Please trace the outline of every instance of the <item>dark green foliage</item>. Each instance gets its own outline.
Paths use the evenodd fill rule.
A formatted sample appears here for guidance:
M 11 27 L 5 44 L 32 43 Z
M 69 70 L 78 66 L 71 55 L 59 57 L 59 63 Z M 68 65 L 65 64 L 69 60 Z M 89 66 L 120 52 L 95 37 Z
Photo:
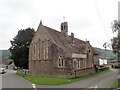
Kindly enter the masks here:
M 10 60 L 8 64 L 9 65 L 10 65 L 15 61 L 11 60 Z
M 10 50 L 11 54 L 11 59 L 13 59 L 14 60 L 14 64 L 18 67 L 24 68 L 27 69 L 28 68 L 28 64 L 29 50 L 29 46 L 31 41 L 33 37 L 35 32 L 33 28 L 32 29 L 30 28 L 26 28 L 28 29 L 23 29 L 19 30 L 17 35 L 14 37 L 12 41 L 9 42 L 11 42 L 11 46 L 9 50 Z
M 112 41 L 112 45 L 113 53 L 117 54 L 118 52 L 118 45 L 119 47 L 118 42 L 118 37 L 113 37 Z
M 120 62 L 120 21 L 118 20 L 119 21 L 115 20 L 114 19 L 112 26 L 112 28 L 113 32 L 117 32 L 117 36 L 112 39 L 112 45 L 113 51 L 116 55 L 117 54 L 119 64 Z

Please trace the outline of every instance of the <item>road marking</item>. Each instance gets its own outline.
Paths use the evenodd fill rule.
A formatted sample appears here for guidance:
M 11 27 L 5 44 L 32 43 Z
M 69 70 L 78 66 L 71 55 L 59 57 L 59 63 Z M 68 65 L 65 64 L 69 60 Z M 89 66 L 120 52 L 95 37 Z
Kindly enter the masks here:
M 98 88 L 98 86 L 93 86 L 95 87 L 88 87 L 91 88 Z
M 33 89 L 36 90 L 37 90 L 37 89 L 35 84 L 32 84 Z
M 90 87 L 83 90 L 97 90 L 98 86 L 92 86 L 94 87 Z
M 91 89 L 92 88 L 93 90 L 97 90 L 98 86 L 94 86 L 94 87 L 88 87 Z

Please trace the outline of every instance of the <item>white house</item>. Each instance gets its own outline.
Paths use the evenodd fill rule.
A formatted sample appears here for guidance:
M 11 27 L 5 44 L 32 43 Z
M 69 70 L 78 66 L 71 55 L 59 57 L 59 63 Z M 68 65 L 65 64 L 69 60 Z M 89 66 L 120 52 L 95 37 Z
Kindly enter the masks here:
M 102 65 L 106 65 L 107 64 L 107 60 L 105 59 L 99 59 L 99 64 Z

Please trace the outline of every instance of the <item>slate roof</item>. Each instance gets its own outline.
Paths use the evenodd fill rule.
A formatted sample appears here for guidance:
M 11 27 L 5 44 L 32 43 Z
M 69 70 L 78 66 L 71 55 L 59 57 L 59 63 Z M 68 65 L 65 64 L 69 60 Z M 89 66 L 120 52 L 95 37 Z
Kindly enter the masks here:
M 66 52 L 69 53 L 86 53 L 85 50 L 86 52 L 86 48 L 87 42 L 85 41 L 83 41 L 74 37 L 74 42 L 72 42 L 71 37 L 72 36 L 67 35 L 69 36 L 66 36 L 60 32 L 54 29 L 50 28 L 46 26 L 44 26 L 47 30 L 47 31 L 51 36 L 57 46 L 58 46 Z M 96 50 L 91 46 L 91 48 L 94 54 L 98 54 Z

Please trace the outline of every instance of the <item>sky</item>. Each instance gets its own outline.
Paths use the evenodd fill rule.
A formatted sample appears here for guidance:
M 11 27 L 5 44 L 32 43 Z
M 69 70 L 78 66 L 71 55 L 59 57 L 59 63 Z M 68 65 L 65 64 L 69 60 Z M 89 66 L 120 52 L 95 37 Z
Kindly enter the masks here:
M 18 31 L 22 29 L 25 29 L 29 27 L 34 28 L 36 32 L 38 26 L 40 22 L 41 19 L 43 24 L 43 25 L 47 26 L 56 30 L 60 31 L 60 26 L 61 22 L 67 21 L 68 23 L 68 30 L 69 36 L 71 32 L 73 32 L 75 37 L 85 41 L 88 40 L 89 40 L 91 45 L 94 47 L 96 47 L 103 48 L 103 44 L 106 42 L 111 43 L 110 41 L 113 36 L 112 30 L 111 27 L 111 22 L 116 19 L 118 19 L 118 0 L 73 0 L 0 0 L 0 50 L 7 49 L 11 46 L 10 41 L 11 40 L 16 36 Z

